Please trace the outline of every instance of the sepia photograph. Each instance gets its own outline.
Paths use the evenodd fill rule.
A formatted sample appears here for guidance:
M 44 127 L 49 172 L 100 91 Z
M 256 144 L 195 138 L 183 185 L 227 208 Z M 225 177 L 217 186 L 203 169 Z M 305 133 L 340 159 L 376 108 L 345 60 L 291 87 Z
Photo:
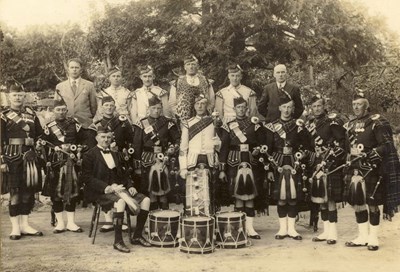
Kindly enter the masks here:
M 0 204 L 0 272 L 96 272 L 100 271 L 181 272 L 257 271 L 298 272 L 398 271 L 400 263 L 400 2 L 396 0 L 0 0 Z

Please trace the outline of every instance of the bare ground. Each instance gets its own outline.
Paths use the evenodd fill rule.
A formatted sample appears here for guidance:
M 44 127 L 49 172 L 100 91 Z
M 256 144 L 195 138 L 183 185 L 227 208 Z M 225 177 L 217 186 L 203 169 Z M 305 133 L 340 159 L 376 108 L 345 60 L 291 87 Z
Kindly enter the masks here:
M 364 248 L 345 248 L 344 242 L 355 237 L 357 229 L 352 209 L 348 207 L 339 210 L 339 218 L 338 229 L 339 239 L 336 245 L 329 246 L 325 243 L 317 243 L 310 241 L 315 234 L 308 226 L 308 213 L 303 214 L 297 224 L 297 229 L 303 236 L 302 242 L 288 239 L 281 241 L 275 240 L 274 236 L 278 228 L 277 216 L 275 207 L 270 208 L 270 216 L 256 217 L 255 226 L 263 240 L 252 240 L 252 246 L 242 249 L 216 249 L 214 253 L 205 255 L 193 255 L 180 252 L 178 248 L 145 248 L 129 245 L 127 234 L 123 234 L 125 241 L 131 249 L 131 253 L 127 254 L 120 253 L 112 249 L 113 233 L 97 233 L 96 242 L 93 246 L 88 234 L 92 208 L 78 208 L 76 222 L 86 231 L 82 233 L 74 233 L 68 232 L 56 235 L 52 233 L 50 222 L 49 204 L 38 207 L 30 216 L 32 225 L 44 232 L 44 237 L 25 237 L 17 241 L 12 241 L 8 238 L 11 227 L 8 217 L 7 209 L 3 207 L 1 213 L 1 271 L 67 271 L 177 271 L 268 271 L 293 272 L 364 271 L 399 271 L 400 263 L 400 215 L 395 216 L 392 222 L 385 221 L 381 224 L 380 239 L 381 246 L 377 252 L 371 252 Z M 134 218 L 132 224 L 136 224 Z

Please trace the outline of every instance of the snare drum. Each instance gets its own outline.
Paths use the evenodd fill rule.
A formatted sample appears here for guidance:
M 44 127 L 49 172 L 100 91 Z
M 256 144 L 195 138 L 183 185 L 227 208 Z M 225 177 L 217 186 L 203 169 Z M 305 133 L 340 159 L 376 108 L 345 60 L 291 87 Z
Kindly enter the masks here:
M 224 248 L 230 248 L 232 249 L 246 247 L 248 241 L 246 233 L 245 226 L 246 215 L 241 212 L 224 212 L 216 215 L 216 240 L 217 244 Z
M 154 246 L 161 247 L 175 247 L 178 243 L 177 235 L 178 231 L 180 215 L 179 211 L 171 210 L 158 210 L 150 212 L 148 218 L 149 230 L 148 239 L 150 243 Z
M 190 217 L 181 218 L 181 237 L 179 240 L 179 247 L 181 252 L 197 254 L 206 254 L 214 252 L 215 247 L 214 242 L 214 225 L 215 221 L 213 217 L 195 216 Z

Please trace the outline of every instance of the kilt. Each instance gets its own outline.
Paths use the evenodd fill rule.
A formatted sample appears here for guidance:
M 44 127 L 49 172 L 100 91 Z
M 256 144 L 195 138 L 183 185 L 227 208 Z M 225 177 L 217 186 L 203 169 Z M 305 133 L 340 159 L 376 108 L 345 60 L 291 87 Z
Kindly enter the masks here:
M 344 184 L 343 175 L 340 173 L 332 173 L 332 174 L 328 176 L 328 184 L 327 189 L 328 195 L 328 199 L 337 203 L 343 201 L 343 196 Z
M 364 178 L 365 188 L 365 192 L 359 189 L 352 186 L 351 181 L 352 175 L 350 174 L 346 176 L 345 181 L 346 182 L 345 186 L 344 199 L 351 205 L 359 205 L 355 203 L 358 199 L 363 199 L 365 194 L 366 204 L 376 206 L 384 204 L 385 196 L 385 185 L 382 179 L 380 183 L 377 188 L 376 186 L 379 179 L 379 175 L 377 171 L 373 170 Z M 374 193 L 376 187 L 376 191 L 374 195 Z M 373 196 L 373 198 L 370 197 Z
M 120 197 L 113 193 L 109 193 L 111 194 L 104 194 L 99 197 L 96 201 L 102 208 L 103 212 L 107 212 L 113 208 L 115 202 L 119 201 Z M 141 203 L 146 197 L 146 196 L 140 193 L 136 193 L 132 198 L 139 203 Z
M 17 158 L 13 158 L 10 162 L 6 156 L 4 159 L 7 164 L 9 172 L 2 173 L 2 177 L 1 194 L 9 193 L 12 188 L 28 188 L 27 181 L 27 174 L 24 168 L 24 160 L 21 154 L 21 156 Z M 35 193 L 41 191 L 42 184 L 42 180 L 40 168 L 38 166 L 38 162 L 35 162 L 35 166 L 37 170 L 38 178 L 38 182 L 35 186 L 31 187 Z

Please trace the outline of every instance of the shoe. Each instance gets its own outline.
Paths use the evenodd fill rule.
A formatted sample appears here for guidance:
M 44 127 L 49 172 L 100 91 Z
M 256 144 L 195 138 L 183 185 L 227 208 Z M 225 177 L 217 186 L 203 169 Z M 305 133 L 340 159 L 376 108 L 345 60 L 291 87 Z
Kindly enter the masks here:
M 377 251 L 379 248 L 379 246 L 377 246 L 369 245 L 368 248 L 369 251 Z
M 58 229 L 54 229 L 53 232 L 54 234 L 58 234 L 62 233 L 66 231 L 65 229 L 60 230 Z
M 317 237 L 313 237 L 312 240 L 313 242 L 317 242 L 328 241 L 326 239 L 322 239 Z
M 328 239 L 327 242 L 327 244 L 332 245 L 336 244 L 336 240 L 330 239 Z
M 99 232 L 104 233 L 105 233 L 109 232 L 114 231 L 114 227 L 110 228 L 100 228 Z
M 146 239 L 141 236 L 142 237 L 132 238 L 130 240 L 131 244 L 136 245 L 141 245 L 145 247 L 151 247 L 151 245 Z
M 17 240 L 21 239 L 21 235 L 11 235 L 9 236 L 10 240 Z
M 120 241 L 120 242 L 113 244 L 113 248 L 121 252 L 126 253 L 130 253 L 130 249 L 125 245 L 123 241 Z
M 369 245 L 367 243 L 361 244 L 356 244 L 351 241 L 349 241 L 345 243 L 345 246 L 348 247 L 360 247 Z
M 249 238 L 254 239 L 260 240 L 261 238 L 259 234 L 255 234 L 257 235 L 248 235 Z
M 288 237 L 293 239 L 296 240 L 302 240 L 302 236 L 301 235 L 291 236 L 289 235 Z
M 275 239 L 279 240 L 283 240 L 285 238 L 289 236 L 287 235 L 277 235 L 279 234 L 275 235 Z
M 67 229 L 67 231 L 79 233 L 82 233 L 83 231 L 83 229 L 79 227 L 78 229 L 74 230 Z
M 43 233 L 40 231 L 38 231 L 34 233 L 21 233 L 22 236 L 35 236 L 39 237 L 43 236 Z

